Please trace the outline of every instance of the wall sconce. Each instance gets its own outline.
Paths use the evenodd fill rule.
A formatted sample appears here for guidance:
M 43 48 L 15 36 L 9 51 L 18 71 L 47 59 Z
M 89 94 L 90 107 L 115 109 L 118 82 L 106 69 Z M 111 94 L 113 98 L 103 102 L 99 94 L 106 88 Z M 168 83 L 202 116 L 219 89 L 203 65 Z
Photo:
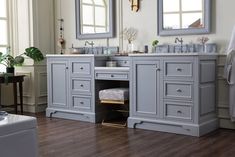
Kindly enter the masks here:
M 139 9 L 139 0 L 129 0 L 131 4 L 131 10 L 135 12 L 137 12 Z

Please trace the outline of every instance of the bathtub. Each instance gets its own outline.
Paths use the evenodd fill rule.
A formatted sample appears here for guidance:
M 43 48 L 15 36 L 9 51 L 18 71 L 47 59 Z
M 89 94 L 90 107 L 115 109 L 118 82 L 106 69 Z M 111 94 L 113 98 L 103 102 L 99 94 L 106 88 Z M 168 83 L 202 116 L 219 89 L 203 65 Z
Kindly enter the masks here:
M 37 157 L 38 155 L 37 133 L 37 132 L 36 128 L 37 124 L 36 118 L 27 116 L 9 114 L 4 116 L 0 116 L 0 156 L 3 157 Z

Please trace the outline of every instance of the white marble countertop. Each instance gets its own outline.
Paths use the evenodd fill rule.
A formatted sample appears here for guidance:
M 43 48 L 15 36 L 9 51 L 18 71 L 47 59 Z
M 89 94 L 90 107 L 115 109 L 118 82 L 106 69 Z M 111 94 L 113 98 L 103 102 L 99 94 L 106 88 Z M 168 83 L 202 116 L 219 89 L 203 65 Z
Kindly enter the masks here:
M 47 54 L 46 57 L 79 57 L 77 56 L 82 57 L 92 57 L 96 55 L 92 54 Z
M 138 53 L 134 54 L 129 54 L 130 57 L 138 57 L 138 56 L 142 57 L 147 56 L 145 57 L 154 56 L 152 57 L 157 56 L 201 56 L 199 55 L 203 56 L 202 55 L 206 56 L 210 55 L 209 56 L 213 55 L 214 56 L 220 55 L 217 53 Z
M 104 57 L 108 56 L 106 57 L 111 56 L 116 56 L 114 55 L 99 54 L 47 54 L 46 57 Z
M 131 57 L 136 57 L 141 56 L 139 57 L 143 56 L 141 57 L 147 56 L 145 57 L 150 56 L 202 56 L 204 55 L 209 56 L 213 55 L 214 56 L 224 56 L 227 54 L 213 53 L 136 53 L 134 54 L 130 54 L 127 56 L 125 56 L 126 57 L 130 56 Z M 115 55 L 111 54 L 113 55 L 99 54 L 61 54 L 63 55 L 59 54 L 47 54 L 46 57 L 103 57 L 107 56 L 107 57 L 111 56 L 115 56 L 119 57 L 119 56 L 119 55 Z M 124 56 L 120 56 L 121 57 L 125 57 Z

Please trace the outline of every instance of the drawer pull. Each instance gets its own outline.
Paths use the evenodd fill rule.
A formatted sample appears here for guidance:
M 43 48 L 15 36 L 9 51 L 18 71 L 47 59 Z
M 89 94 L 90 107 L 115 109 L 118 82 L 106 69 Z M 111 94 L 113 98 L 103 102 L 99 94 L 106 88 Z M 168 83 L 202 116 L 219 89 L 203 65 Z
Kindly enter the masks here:
M 176 68 L 177 71 L 181 72 L 183 70 L 180 68 Z
M 80 87 L 84 87 L 83 83 L 82 85 L 81 83 Z
M 160 71 L 161 69 L 160 68 L 156 68 L 156 71 Z
M 176 91 L 181 93 L 183 91 L 181 89 L 177 89 Z
M 182 111 L 178 110 L 177 112 L 178 114 L 182 114 Z
M 80 102 L 81 105 L 85 104 L 83 103 L 85 102 Z
M 81 67 L 80 66 L 80 70 L 83 70 L 85 68 Z
M 113 73 L 112 75 L 111 73 L 111 77 L 114 77 Z

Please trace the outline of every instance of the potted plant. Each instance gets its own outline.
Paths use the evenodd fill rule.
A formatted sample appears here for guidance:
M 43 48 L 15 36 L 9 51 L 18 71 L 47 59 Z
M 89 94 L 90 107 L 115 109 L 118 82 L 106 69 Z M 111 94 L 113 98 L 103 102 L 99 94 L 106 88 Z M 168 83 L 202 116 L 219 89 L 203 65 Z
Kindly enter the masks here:
M 34 47 L 30 47 L 25 49 L 25 52 L 15 57 L 9 54 L 10 50 L 10 48 L 8 48 L 7 54 L 2 54 L 4 53 L 0 52 L 0 64 L 2 64 L 6 66 L 6 73 L 13 73 L 14 75 L 14 67 L 17 66 L 21 66 L 24 62 L 25 59 L 24 56 L 27 56 L 37 62 L 40 61 L 42 61 L 44 58 L 43 54 L 41 52 L 38 48 Z
M 158 40 L 153 40 L 152 45 L 152 53 L 156 52 L 156 48 L 159 42 Z

